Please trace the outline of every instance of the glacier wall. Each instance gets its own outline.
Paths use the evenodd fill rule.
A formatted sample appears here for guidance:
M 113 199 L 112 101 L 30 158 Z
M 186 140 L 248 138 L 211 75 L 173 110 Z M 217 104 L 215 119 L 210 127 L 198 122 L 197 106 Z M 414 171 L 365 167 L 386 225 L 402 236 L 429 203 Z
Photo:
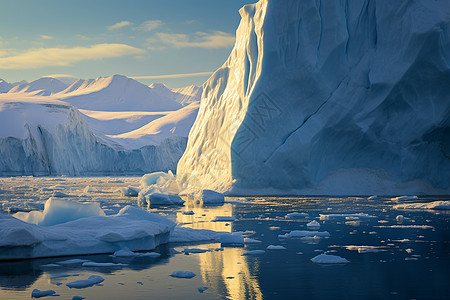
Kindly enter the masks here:
M 244 6 L 240 11 L 242 18 L 236 34 L 236 44 L 228 59 L 203 86 L 203 92 L 199 113 L 189 135 L 187 148 L 178 164 L 178 178 L 188 189 L 207 188 L 237 194 L 382 194 L 409 193 L 450 194 L 450 3 L 445 0 L 392 1 L 388 0 L 335 1 L 307 0 L 303 1 L 289 0 L 284 1 L 262 0 L 255 4 Z
M 157 145 L 148 145 L 138 149 L 128 150 L 101 134 L 93 132 L 87 124 L 83 115 L 72 105 L 59 101 L 51 101 L 47 103 L 14 103 L 12 108 L 3 112 L 2 117 L 10 116 L 15 119 L 23 118 L 23 133 L 12 136 L 0 136 L 0 176 L 31 175 L 96 175 L 141 174 L 162 170 L 167 171 L 176 169 L 176 165 L 186 146 L 187 138 L 183 137 L 169 137 Z M 21 128 L 15 124 L 9 125 L 17 128 Z

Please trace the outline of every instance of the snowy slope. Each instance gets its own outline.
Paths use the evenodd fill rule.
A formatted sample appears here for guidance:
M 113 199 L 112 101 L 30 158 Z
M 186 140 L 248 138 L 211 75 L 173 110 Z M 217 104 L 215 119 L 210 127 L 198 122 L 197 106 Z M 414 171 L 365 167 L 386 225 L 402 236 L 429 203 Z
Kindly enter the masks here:
M 11 93 L 36 92 L 40 92 L 36 94 L 45 95 L 49 95 L 60 92 L 65 89 L 66 89 L 68 85 L 56 79 L 49 77 L 43 77 L 34 81 L 27 83 L 18 84 L 8 91 Z
M 390 194 L 400 192 L 423 193 L 450 193 L 450 51 L 450 6 L 446 0 L 430 1 L 426 0 L 399 2 L 387 0 L 342 2 L 332 1 L 278 1 L 262 0 L 255 4 L 244 6 L 240 11 L 242 20 L 237 31 L 236 44 L 225 64 L 202 86 L 204 90 L 198 115 L 189 136 L 187 149 L 178 165 L 178 178 L 192 188 L 206 188 L 245 194 L 269 193 L 280 194 L 298 193 L 309 194 Z
M 202 87 L 197 86 L 193 85 L 192 85 L 182 88 L 175 88 L 171 90 L 173 93 L 173 99 L 177 102 L 183 105 L 187 105 L 194 102 L 200 101 L 203 90 Z
M 72 104 L 81 109 L 91 110 L 112 111 L 163 111 L 176 110 L 182 107 L 181 105 L 170 98 L 153 92 L 151 88 L 132 79 L 119 75 L 116 75 L 106 78 L 101 77 L 94 80 L 77 81 L 65 90 L 55 96 L 59 99 Z
M 9 91 L 13 86 L 13 85 L 7 82 L 2 79 L 0 79 L 0 93 L 5 93 Z
M 0 95 L 0 175 L 4 176 L 15 175 L 89 175 L 112 174 L 141 174 L 159 170 L 175 170 L 177 162 L 185 148 L 187 137 L 176 135 L 168 136 L 157 144 L 141 144 L 139 149 L 124 147 L 123 143 L 119 144 L 99 131 L 93 130 L 83 114 L 74 105 L 58 100 L 52 96 L 39 96 L 32 93 L 8 93 Z

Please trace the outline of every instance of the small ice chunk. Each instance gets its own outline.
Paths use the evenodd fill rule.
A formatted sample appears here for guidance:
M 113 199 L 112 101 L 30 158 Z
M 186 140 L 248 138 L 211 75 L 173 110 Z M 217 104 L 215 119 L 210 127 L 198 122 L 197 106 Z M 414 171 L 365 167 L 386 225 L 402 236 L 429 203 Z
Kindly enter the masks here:
M 249 238 L 245 238 L 244 240 L 244 244 L 255 244 L 262 243 L 262 241 L 255 239 Z
M 372 195 L 374 196 L 371 196 L 367 199 L 370 200 L 377 200 L 378 198 L 378 196 L 376 195 Z
M 122 196 L 127 197 L 137 197 L 140 191 L 140 189 L 139 188 L 128 186 L 130 187 L 124 187 L 119 189 L 120 192 Z
M 232 222 L 236 220 L 237 219 L 231 216 L 215 216 L 217 217 L 213 220 L 216 222 Z
M 154 252 L 138 253 L 140 252 L 131 252 L 133 251 L 122 249 L 124 250 L 119 250 L 115 252 L 114 253 L 112 256 L 117 257 L 158 257 L 162 256 L 158 253 Z
M 39 267 L 48 268 L 61 267 L 61 265 L 55 264 L 44 264 L 46 265 L 42 265 Z
M 397 197 L 391 198 L 391 200 L 396 201 L 412 200 L 415 200 L 419 198 L 416 196 L 399 196 Z
M 41 291 L 37 289 L 34 289 L 32 292 L 31 297 L 34 298 L 39 298 L 48 296 L 53 295 L 54 295 L 57 293 L 53 290 L 49 290 Z
M 249 251 L 248 251 L 242 255 L 260 255 L 265 253 L 265 250 L 251 250 Z
M 312 262 L 322 264 L 337 264 L 348 263 L 350 262 L 346 259 L 339 256 L 326 254 L 321 254 L 311 259 Z
M 188 279 L 192 278 L 196 276 L 196 274 L 190 271 L 174 271 L 170 276 L 177 278 L 188 278 Z
M 104 263 L 90 262 L 86 262 L 81 265 L 84 267 L 118 267 L 127 266 L 127 264 L 117 263 Z
M 340 219 L 344 219 L 348 217 L 352 217 L 360 219 L 369 219 L 378 218 L 375 216 L 369 215 L 365 213 L 358 213 L 354 214 L 320 214 L 320 220 L 327 220 Z
M 402 223 L 404 220 L 405 219 L 403 215 L 400 215 L 396 216 L 396 221 L 400 223 Z
M 196 214 L 192 211 L 185 211 L 184 210 L 183 215 L 193 215 Z
M 198 290 L 201 294 L 202 293 L 208 289 L 208 287 L 199 287 Z
M 79 259 L 71 259 L 67 260 L 56 262 L 56 264 L 63 265 L 64 265 L 81 264 L 87 262 L 89 262 L 89 260 Z
M 294 213 L 289 213 L 284 217 L 287 218 L 293 219 L 300 218 L 304 218 L 310 216 L 306 213 L 292 212 Z
M 100 283 L 104 281 L 104 278 L 100 276 L 96 275 L 92 275 L 87 279 L 74 281 L 66 284 L 69 288 L 75 288 L 79 289 L 89 287 Z
M 185 201 L 180 197 L 176 195 L 165 194 L 159 193 L 152 193 L 152 194 L 145 196 L 147 202 L 151 205 L 182 205 Z
M 442 210 L 450 210 L 450 201 L 433 201 L 435 202 L 423 203 L 411 203 L 395 205 L 393 208 L 396 209 L 421 209 Z
M 266 247 L 266 250 L 286 250 L 286 248 L 284 246 L 280 245 L 270 245 Z
M 406 252 L 410 254 L 415 250 L 409 248 L 404 250 L 406 251 Z
M 307 227 L 310 228 L 320 228 L 320 224 L 315 220 L 312 221 L 306 224 Z
M 348 250 L 356 251 L 359 253 L 367 253 L 371 252 L 374 253 L 378 253 L 379 251 L 379 249 L 377 247 L 373 246 L 361 246 L 350 245 L 344 247 Z
M 209 251 L 205 249 L 191 248 L 186 248 L 182 251 L 186 254 L 195 253 L 204 253 Z
M 86 193 L 84 194 L 89 193 L 98 192 L 98 189 L 94 187 L 90 186 L 86 186 L 83 190 L 83 193 Z
M 72 300 L 81 300 L 86 299 L 86 297 L 80 296 L 74 296 L 73 295 Z
M 224 195 L 220 193 L 216 192 L 212 190 L 209 190 L 205 189 L 207 190 L 202 190 L 201 194 L 202 202 L 207 205 L 210 204 L 215 205 L 219 205 L 224 203 Z
M 225 244 L 244 244 L 244 239 L 242 233 L 243 232 L 236 232 L 232 233 L 228 233 L 220 235 L 219 239 L 220 243 Z
M 323 232 L 317 231 L 312 231 L 298 230 L 294 230 L 290 232 L 283 235 L 278 235 L 279 238 L 293 238 L 312 237 L 322 237 L 326 238 L 330 237 L 330 235 L 328 231 L 321 231 Z

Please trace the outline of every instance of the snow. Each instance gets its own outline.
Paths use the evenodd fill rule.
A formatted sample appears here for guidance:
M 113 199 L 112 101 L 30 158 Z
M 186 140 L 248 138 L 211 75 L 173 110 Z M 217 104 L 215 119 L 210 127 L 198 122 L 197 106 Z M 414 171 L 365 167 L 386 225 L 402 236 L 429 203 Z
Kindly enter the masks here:
M 240 11 L 241 21 L 236 33 L 235 45 L 227 60 L 204 84 L 199 114 L 189 134 L 187 148 L 178 164 L 177 173 L 180 181 L 189 188 L 202 187 L 234 195 L 360 195 L 415 194 L 448 195 L 450 191 L 450 164 L 447 139 L 450 102 L 449 54 L 450 7 L 447 0 L 395 2 L 384 0 L 374 2 L 300 1 L 291 2 L 262 0 L 256 3 L 244 6 Z
M 222 234 L 219 239 L 219 240 L 221 244 L 244 244 L 244 240 L 242 232 L 232 232 L 234 233 L 230 233 Z
M 185 278 L 189 279 L 195 277 L 196 275 L 196 274 L 190 271 L 174 271 L 170 276 L 177 278 Z
M 280 245 L 270 245 L 266 247 L 266 250 L 286 250 L 286 248 L 284 246 Z
M 0 93 L 0 176 L 23 175 L 96 175 L 125 173 L 130 174 L 142 174 L 154 171 L 175 170 L 178 161 L 185 149 L 189 132 L 198 111 L 199 103 L 195 101 L 185 107 L 170 98 L 172 93 L 156 97 L 150 88 L 126 77 L 117 75 L 107 78 L 102 78 L 75 83 L 65 90 L 57 93 L 50 86 L 41 92 L 21 90 L 13 90 L 7 93 Z M 48 78 L 42 81 L 56 81 Z
M 82 203 L 50 197 L 45 203 L 43 212 L 37 211 L 32 211 L 28 213 L 20 212 L 14 214 L 14 217 L 26 222 L 43 226 L 50 226 L 92 216 L 103 216 L 105 215 L 103 211 L 100 207 L 99 203 Z
M 100 283 L 104 281 L 105 279 L 102 277 L 97 275 L 93 275 L 89 277 L 88 278 L 88 279 L 74 281 L 66 284 L 69 288 L 75 288 L 80 289 L 92 286 Z
M 449 210 L 450 208 L 450 201 L 432 201 L 434 202 L 424 203 L 411 203 L 395 205 L 393 208 L 396 209 L 420 209 L 441 210 Z
M 106 253 L 113 253 L 118 250 L 126 247 L 132 251 L 141 250 L 150 250 L 169 241 L 170 232 L 175 227 L 175 223 L 164 217 L 148 212 L 136 207 L 126 206 L 120 210 L 118 214 L 109 216 L 91 216 L 47 227 L 26 223 L 12 216 L 0 214 L 0 259 L 4 260 L 59 256 Z
M 323 254 L 321 254 L 311 259 L 312 262 L 322 264 L 339 264 L 348 263 L 350 262 L 346 259 L 339 256 L 333 255 Z
M 282 235 L 277 236 L 280 238 L 293 238 L 312 237 L 326 237 L 324 238 L 330 237 L 330 233 L 327 231 L 321 231 L 323 232 L 317 231 L 313 231 L 307 230 L 309 231 L 299 230 L 294 230 Z
M 38 298 L 54 295 L 57 293 L 53 290 L 49 290 L 41 291 L 37 289 L 35 289 L 32 291 L 31 298 Z

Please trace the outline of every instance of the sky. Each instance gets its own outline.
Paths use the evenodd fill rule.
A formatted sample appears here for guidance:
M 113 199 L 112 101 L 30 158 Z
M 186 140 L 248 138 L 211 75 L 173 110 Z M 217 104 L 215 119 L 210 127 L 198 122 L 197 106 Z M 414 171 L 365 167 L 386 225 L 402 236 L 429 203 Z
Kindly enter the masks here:
M 0 0 L 0 78 L 8 82 L 16 82 L 22 80 L 31 81 L 44 76 L 57 75 L 61 78 L 88 78 L 107 77 L 115 74 L 119 74 L 134 78 L 145 84 L 163 83 L 170 87 L 181 87 L 193 84 L 200 85 L 218 68 L 224 63 L 233 48 L 236 30 L 240 20 L 239 10 L 243 5 L 257 2 L 249 0 L 64 0 Z

